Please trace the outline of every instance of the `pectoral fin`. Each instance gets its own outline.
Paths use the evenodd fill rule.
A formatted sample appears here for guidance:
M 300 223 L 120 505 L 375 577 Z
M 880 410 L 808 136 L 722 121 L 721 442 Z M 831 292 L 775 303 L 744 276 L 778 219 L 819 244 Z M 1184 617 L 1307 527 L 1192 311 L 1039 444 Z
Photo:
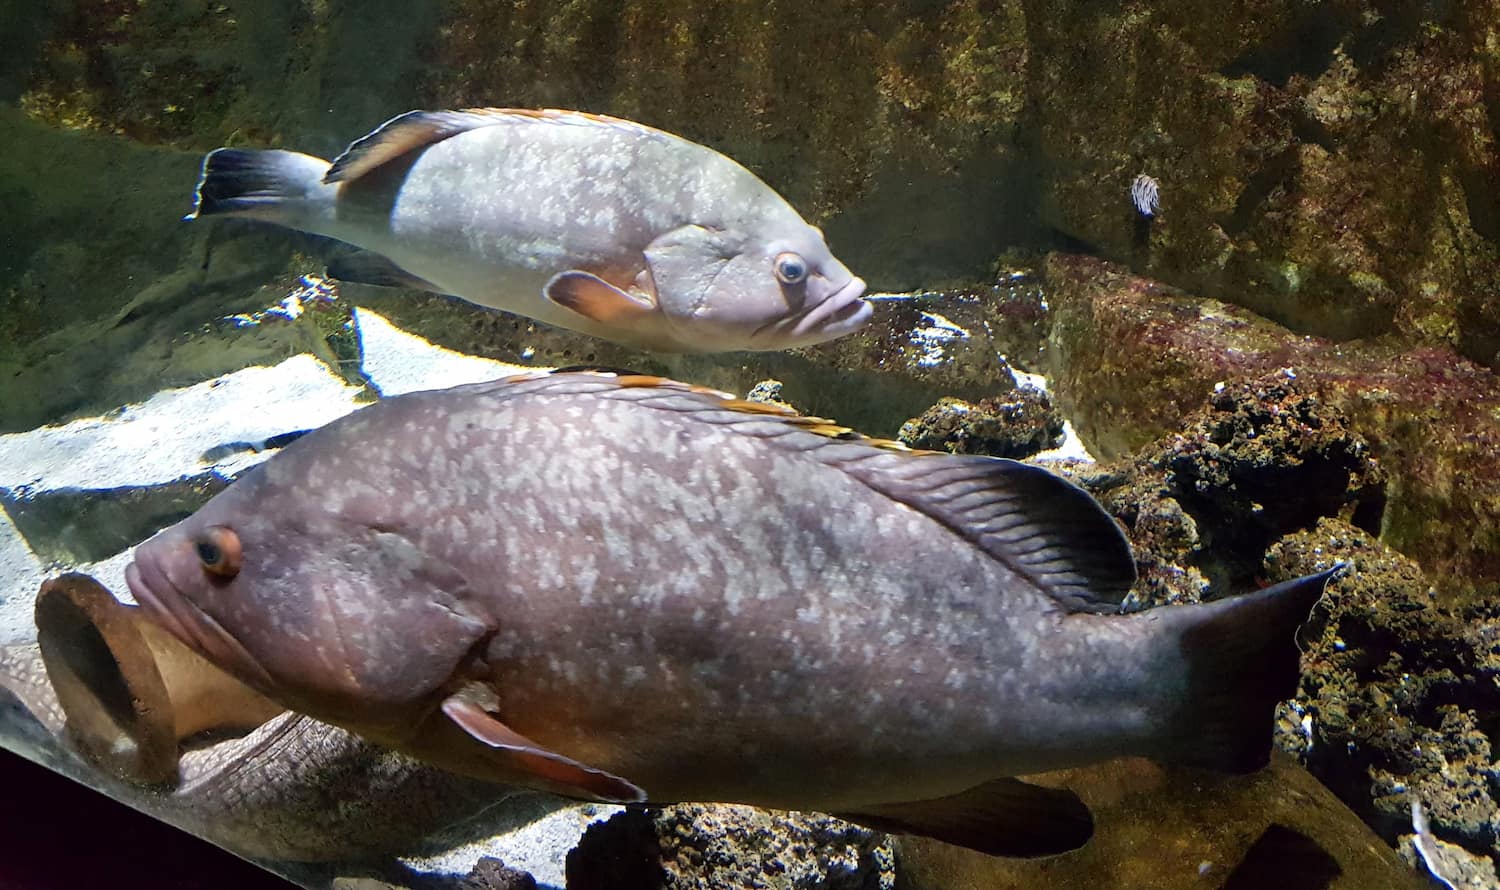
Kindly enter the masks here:
M 1086 805 L 1071 791 L 1041 787 L 1011 778 L 1001 778 L 946 798 L 879 805 L 856 812 L 835 814 L 841 818 L 887 832 L 920 835 L 997 856 L 1034 858 L 1061 854 L 1079 848 L 1090 839 L 1093 829 L 1092 817 Z
M 556 275 L 545 285 L 544 294 L 549 300 L 596 322 L 616 327 L 630 327 L 654 312 L 655 308 L 651 302 L 624 291 L 595 275 L 579 270 L 570 270 Z
M 444 714 L 471 736 L 489 746 L 509 753 L 515 763 L 564 792 L 571 791 L 580 796 L 615 802 L 640 802 L 646 799 L 645 792 L 634 784 L 606 772 L 589 767 L 542 747 L 511 729 L 475 702 L 460 695 L 454 695 L 444 701 L 442 707 Z

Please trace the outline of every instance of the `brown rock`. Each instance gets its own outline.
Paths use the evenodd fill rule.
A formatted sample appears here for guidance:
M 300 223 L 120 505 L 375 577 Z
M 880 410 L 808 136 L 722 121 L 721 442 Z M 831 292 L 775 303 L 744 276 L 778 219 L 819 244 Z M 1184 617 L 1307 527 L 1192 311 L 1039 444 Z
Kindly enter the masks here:
M 1294 334 L 1240 309 L 1178 292 L 1094 259 L 1054 254 L 1045 267 L 1050 302 L 1055 314 L 1050 340 L 1056 398 L 1092 452 L 1106 459 L 1125 454 L 1172 430 L 1218 385 L 1285 370 L 1344 418 L 1388 474 L 1387 500 L 1380 530 L 1382 541 L 1421 560 L 1445 597 L 1462 599 L 1500 585 L 1500 474 L 1500 416 L 1488 407 L 1500 403 L 1500 377 L 1445 349 L 1403 348 L 1383 342 L 1338 345 Z
M 591 826 L 567 860 L 567 890 L 744 890 L 889 890 L 894 878 L 892 849 L 884 835 L 823 814 L 767 811 L 745 806 L 718 804 L 678 804 L 654 811 L 631 809 Z
M 912 448 L 963 454 L 979 454 L 1015 459 L 1025 458 L 1059 446 L 1063 442 L 1064 422 L 1045 391 L 1025 385 L 1014 387 L 1008 392 L 972 403 L 952 398 L 944 398 L 919 416 L 907 421 L 898 433 L 898 440 Z

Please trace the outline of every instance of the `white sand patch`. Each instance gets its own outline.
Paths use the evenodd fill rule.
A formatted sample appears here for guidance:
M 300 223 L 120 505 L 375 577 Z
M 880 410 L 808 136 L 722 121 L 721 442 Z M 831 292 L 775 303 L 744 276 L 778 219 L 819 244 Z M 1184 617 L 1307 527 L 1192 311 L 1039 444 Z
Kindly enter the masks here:
M 1064 420 L 1064 441 L 1059 447 L 1038 453 L 1028 460 L 1037 462 L 1076 460 L 1096 464 L 1096 458 L 1087 450 L 1070 421 Z M 1049 381 L 1044 375 L 1025 372 L 1012 367 L 1012 375 L 1018 385 L 1032 386 L 1045 392 L 1049 390 Z
M 508 866 L 529 872 L 541 890 L 562 890 L 565 886 L 565 862 L 567 853 L 576 847 L 589 824 L 606 820 L 625 809 L 621 806 L 598 804 L 581 804 L 563 808 L 506 834 L 457 847 L 433 857 L 404 859 L 407 864 L 418 871 L 458 874 L 467 874 L 482 856 L 491 856 L 501 859 Z
M 45 567 L 31 550 L 4 510 L 0 508 L 0 645 L 10 645 L 35 639 L 35 631 L 32 619 L 32 606 L 36 591 L 46 574 Z
M 61 488 L 108 488 L 157 484 L 212 469 L 227 476 L 269 457 L 269 453 L 242 452 L 216 464 L 200 460 L 206 450 L 228 442 L 256 442 L 281 433 L 320 426 L 356 409 L 359 389 L 348 384 L 312 355 L 300 354 L 271 367 L 251 367 L 187 387 L 161 391 L 143 403 L 129 405 L 105 415 L 14 434 L 0 435 L 0 487 L 42 491 Z
M 420 337 L 397 328 L 381 315 L 366 308 L 355 308 L 354 313 L 363 355 L 362 371 L 384 396 L 391 396 L 416 391 L 434 389 L 490 380 L 539 369 L 469 355 L 437 346 Z

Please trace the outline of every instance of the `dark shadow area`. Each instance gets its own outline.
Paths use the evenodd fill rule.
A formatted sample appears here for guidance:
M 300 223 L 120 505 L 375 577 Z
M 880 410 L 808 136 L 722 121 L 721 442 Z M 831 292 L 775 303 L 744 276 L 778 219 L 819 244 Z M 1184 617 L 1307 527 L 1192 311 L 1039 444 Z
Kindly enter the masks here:
M 1313 839 L 1298 831 L 1273 823 L 1260 836 L 1222 886 L 1222 890 L 1325 890 L 1343 873 L 1336 860 Z
M 133 486 L 108 489 L 60 489 L 34 494 L 22 490 L 0 489 L 0 503 L 36 555 L 45 562 L 74 565 L 90 563 L 115 555 L 153 532 L 188 517 L 228 484 L 217 474 L 207 473 L 152 486 Z
M 567 854 L 565 869 L 567 890 L 659 890 L 665 886 L 666 876 L 660 861 L 661 852 L 651 811 L 632 807 L 606 821 L 593 824 L 588 828 L 577 846 Z
M 0 4 L 0 34 L 4 35 L 5 51 L 0 54 L 0 103 L 13 103 L 19 100 L 26 88 L 38 50 L 48 37 L 56 20 L 73 4 L 67 0 L 3 0 Z
M 7 804 L 0 819 L 0 886 L 10 890 L 74 890 L 78 888 L 150 886 L 159 890 L 290 890 L 294 885 L 225 851 L 8 752 L 0 750 L 0 783 L 6 790 Z
M 1292 16 L 1285 24 L 1260 45 L 1249 49 L 1223 67 L 1220 72 L 1229 77 L 1251 75 L 1283 88 L 1294 74 L 1315 78 L 1328 67 L 1335 50 L 1357 23 L 1356 14 L 1324 4 L 1301 7 L 1301 14 Z

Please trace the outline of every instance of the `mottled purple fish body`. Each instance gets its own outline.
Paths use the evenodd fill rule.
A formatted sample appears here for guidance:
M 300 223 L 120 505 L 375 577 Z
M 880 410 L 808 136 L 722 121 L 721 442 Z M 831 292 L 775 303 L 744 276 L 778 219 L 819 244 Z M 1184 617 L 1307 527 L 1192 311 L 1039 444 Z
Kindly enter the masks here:
M 743 166 L 704 146 L 634 122 L 577 112 L 474 108 L 467 111 L 411 112 L 387 122 L 332 162 L 292 152 L 221 149 L 206 156 L 193 216 L 241 215 L 339 239 L 369 252 L 337 261 L 329 269 L 338 278 L 436 291 L 633 346 L 687 352 L 777 349 L 826 341 L 861 327 L 873 310 L 861 297 L 865 285 L 831 254 L 819 230 L 805 222 L 783 198 Z
M 594 373 L 556 373 L 388 399 L 305 437 L 138 550 L 129 578 L 140 602 L 197 648 L 280 702 L 454 768 L 586 796 L 727 801 L 845 813 L 878 825 L 956 838 L 938 817 L 890 807 L 958 795 L 1002 778 L 1133 754 L 1247 770 L 1266 760 L 1274 701 L 1291 693 L 1298 672 L 1294 632 L 1321 591 L 1326 575 L 1211 604 L 1112 615 L 1135 575 L 1121 531 L 1085 492 L 1045 470 L 1005 460 L 911 452 L 851 435 L 825 421 L 773 413 L 678 383 Z M 232 577 L 205 570 L 204 542 L 243 545 Z

